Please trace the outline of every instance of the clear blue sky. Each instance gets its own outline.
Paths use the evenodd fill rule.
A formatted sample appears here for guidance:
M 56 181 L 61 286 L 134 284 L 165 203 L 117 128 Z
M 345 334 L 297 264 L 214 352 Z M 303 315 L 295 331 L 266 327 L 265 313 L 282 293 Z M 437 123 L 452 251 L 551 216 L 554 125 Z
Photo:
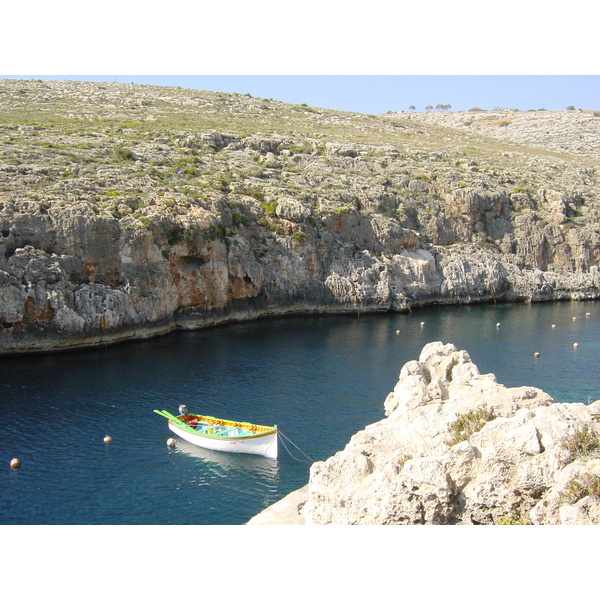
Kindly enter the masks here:
M 99 76 L 23 75 L 22 78 L 97 80 L 172 86 L 214 91 L 248 93 L 253 96 L 318 107 L 372 114 L 382 114 L 388 111 L 407 110 L 412 104 L 421 112 L 427 105 L 450 104 L 453 110 L 468 110 L 475 107 L 491 110 L 496 108 L 564 110 L 568 106 L 588 110 L 600 110 L 600 76 L 550 75 L 520 76 L 484 75 L 444 75 L 440 76 L 422 75 L 389 76 L 373 75 L 315 75 L 272 75 L 222 75 L 199 76 L 169 75 L 113 75 Z
M 102 5 L 71 0 L 30 0 L 25 3 L 8 3 L 3 9 L 3 32 L 0 38 L 0 70 L 10 76 L 27 72 L 26 78 L 59 78 L 100 79 L 233 92 L 312 106 L 374 114 L 447 103 L 455 110 L 506 108 L 564 110 L 567 106 L 600 111 L 600 69 L 597 28 L 599 8 L 587 0 L 570 0 L 568 5 L 505 0 L 493 6 L 477 0 L 429 0 L 425 3 L 369 0 L 368 4 L 338 0 L 304 0 L 300 3 L 283 3 L 279 0 L 234 0 L 218 3 L 171 0 L 166 4 L 150 4 L 135 0 L 104 0 Z

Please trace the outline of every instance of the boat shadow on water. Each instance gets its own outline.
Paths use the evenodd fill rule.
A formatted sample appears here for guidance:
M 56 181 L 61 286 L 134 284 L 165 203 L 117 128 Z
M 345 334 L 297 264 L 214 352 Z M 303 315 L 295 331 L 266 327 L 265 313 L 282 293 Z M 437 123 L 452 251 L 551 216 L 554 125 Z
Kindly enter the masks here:
M 278 460 L 261 456 L 238 453 L 227 453 L 203 448 L 190 443 L 179 438 L 169 452 L 184 454 L 202 462 L 202 465 L 220 476 L 231 475 L 243 475 L 262 480 L 264 484 L 276 484 L 279 477 L 279 467 Z

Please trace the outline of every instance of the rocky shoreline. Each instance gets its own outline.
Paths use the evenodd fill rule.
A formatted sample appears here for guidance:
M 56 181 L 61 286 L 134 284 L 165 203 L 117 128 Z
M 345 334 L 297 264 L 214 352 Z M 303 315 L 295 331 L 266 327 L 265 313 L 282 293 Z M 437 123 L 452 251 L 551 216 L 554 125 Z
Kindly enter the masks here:
M 480 525 L 490 524 L 581 525 L 600 524 L 600 400 L 587 405 L 579 403 L 556 403 L 542 390 L 531 387 L 507 388 L 497 382 L 494 374 L 481 374 L 467 353 L 450 344 L 435 341 L 424 347 L 418 359 L 404 364 L 395 388 L 385 400 L 386 418 L 355 434 L 343 450 L 326 460 L 311 465 L 309 483 L 249 520 L 248 525 L 350 525 L 431 524 Z
M 544 301 L 600 298 L 600 215 L 597 144 L 581 143 L 582 131 L 596 133 L 600 119 L 593 112 L 527 113 L 501 115 L 441 114 L 364 115 L 325 110 L 239 95 L 122 84 L 0 80 L 0 252 L 0 354 L 43 352 L 88 347 L 160 335 L 177 328 L 195 328 L 274 315 L 317 313 L 405 311 L 417 306 L 495 301 Z M 548 143 L 555 133 L 561 147 Z

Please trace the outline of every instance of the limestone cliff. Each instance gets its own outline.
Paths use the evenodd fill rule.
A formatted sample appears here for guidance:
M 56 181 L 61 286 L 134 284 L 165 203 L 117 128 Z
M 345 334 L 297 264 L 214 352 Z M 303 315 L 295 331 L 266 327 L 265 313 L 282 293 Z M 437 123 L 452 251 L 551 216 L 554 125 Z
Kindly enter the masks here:
M 556 403 L 544 391 L 530 387 L 508 388 L 498 383 L 493 374 L 481 374 L 467 353 L 451 345 L 434 342 L 424 347 L 419 358 L 404 365 L 397 384 L 385 401 L 386 418 L 355 434 L 344 449 L 325 461 L 312 464 L 308 485 L 253 518 L 248 524 L 372 524 L 600 524 L 600 400 L 589 405 Z
M 404 310 L 421 304 L 513 300 L 544 300 L 598 298 L 600 233 L 598 190 L 598 144 L 581 142 L 583 130 L 597 141 L 600 119 L 593 113 L 545 113 L 544 139 L 530 126 L 539 113 L 521 113 L 502 129 L 503 138 L 486 134 L 501 125 L 467 127 L 461 122 L 432 123 L 432 115 L 364 115 L 325 110 L 239 95 L 124 84 L 0 80 L 0 353 L 55 350 L 150 336 L 168 331 L 283 313 Z M 560 144 L 546 147 L 554 123 Z

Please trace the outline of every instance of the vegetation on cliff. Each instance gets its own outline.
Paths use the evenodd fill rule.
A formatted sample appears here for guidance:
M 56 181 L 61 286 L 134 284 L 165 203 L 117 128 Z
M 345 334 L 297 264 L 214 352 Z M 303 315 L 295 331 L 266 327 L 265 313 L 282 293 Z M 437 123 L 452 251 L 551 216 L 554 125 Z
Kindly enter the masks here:
M 195 326 L 270 313 L 312 310 L 399 310 L 427 302 L 467 302 L 490 299 L 549 299 L 598 297 L 600 243 L 598 167 L 600 119 L 591 112 L 468 114 L 447 112 L 367 115 L 327 110 L 240 95 L 128 84 L 1 80 L 0 91 L 0 350 L 7 352 L 57 348 L 150 335 L 178 326 Z

